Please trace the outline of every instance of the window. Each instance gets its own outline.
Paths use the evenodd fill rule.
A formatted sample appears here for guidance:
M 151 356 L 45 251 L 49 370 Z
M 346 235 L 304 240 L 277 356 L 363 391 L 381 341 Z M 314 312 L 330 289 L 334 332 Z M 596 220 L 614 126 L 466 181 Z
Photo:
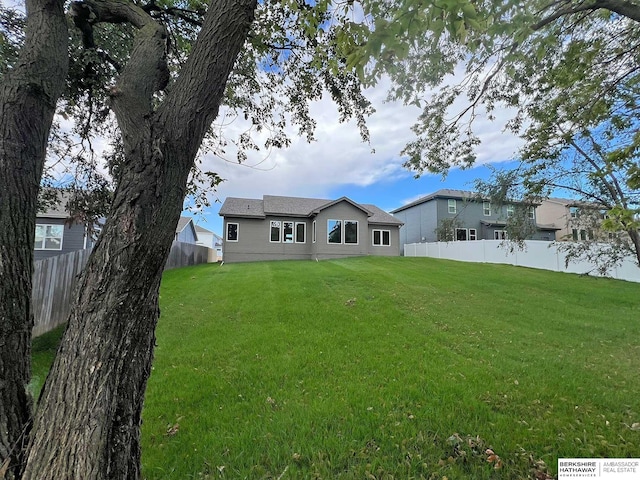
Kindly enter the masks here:
M 63 235 L 64 229 L 63 225 L 36 225 L 35 236 L 35 241 L 34 248 L 37 250 L 62 250 L 62 245 Z
M 466 241 L 467 239 L 467 229 L 463 228 L 456 228 L 455 233 L 456 231 L 456 235 L 455 239 L 458 241 Z
M 506 209 L 507 211 L 507 216 L 508 218 L 512 218 L 514 216 L 515 210 L 514 205 L 507 205 Z
M 477 230 L 475 229 L 471 229 L 470 227 L 469 232 L 469 240 L 477 240 Z
M 491 203 L 489 202 L 483 202 L 483 212 L 484 216 L 491 216 Z
M 305 243 L 306 241 L 306 223 L 302 222 L 297 222 L 295 225 L 295 242 L 298 243 Z
M 239 228 L 239 224 L 237 223 L 229 223 L 227 224 L 226 233 L 226 241 L 233 242 L 237 242 L 238 240 Z
M 342 243 L 342 224 L 341 220 L 327 220 L 327 233 L 328 243 L 338 244 Z
M 358 222 L 350 220 L 345 220 L 344 224 L 345 228 L 344 239 L 345 244 L 358 244 Z
M 294 222 L 289 222 L 285 221 L 284 223 L 283 221 L 283 242 L 286 243 L 293 243 L 294 241 L 293 233 L 294 227 Z
M 574 241 L 578 241 L 578 240 L 582 241 L 593 240 L 594 236 L 593 232 L 592 230 L 576 229 L 572 229 L 572 237 Z
M 578 208 L 576 207 L 570 207 L 570 218 L 572 218 L 574 219 L 578 217 Z
M 316 223 L 315 219 L 312 223 L 312 242 L 315 243 L 316 243 Z
M 358 244 L 358 221 L 350 220 L 334 220 L 332 219 L 327 221 L 327 238 L 329 244 Z
M 456 199 L 448 199 L 448 213 L 453 214 L 457 213 Z
M 507 232 L 504 230 L 495 230 L 494 233 L 494 239 L 497 240 L 506 240 L 507 238 Z
M 372 244 L 375 246 L 390 246 L 390 230 L 373 230 L 373 237 Z
M 531 219 L 535 219 L 535 207 L 533 206 L 529 206 L 528 209 L 528 218 Z
M 270 224 L 270 242 L 280 242 L 281 226 L 281 222 L 279 221 L 271 221 Z

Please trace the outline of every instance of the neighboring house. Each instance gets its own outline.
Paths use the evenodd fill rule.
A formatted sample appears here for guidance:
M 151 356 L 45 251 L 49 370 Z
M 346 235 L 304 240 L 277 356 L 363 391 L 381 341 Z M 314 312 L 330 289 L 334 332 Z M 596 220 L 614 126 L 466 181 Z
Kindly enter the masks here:
M 262 199 L 227 198 L 218 213 L 224 218 L 224 262 L 294 259 L 324 259 L 366 255 L 398 256 L 400 252 L 399 231 L 402 222 L 374 205 L 357 203 L 346 197 L 332 200 L 264 195 Z
M 605 211 L 600 206 L 576 200 L 560 198 L 549 198 L 542 201 L 537 209 L 539 221 L 551 224 L 559 229 L 555 240 L 563 241 L 608 240 L 609 234 L 600 230 L 600 223 L 605 217 Z
M 175 241 L 186 243 L 195 244 L 197 243 L 198 238 L 195 226 L 191 217 L 187 217 L 181 216 L 177 225 L 175 235 Z
M 216 261 L 222 261 L 222 245 L 223 247 L 222 237 L 207 229 L 198 225 L 195 225 L 195 229 L 197 234 L 197 244 L 210 248 L 216 251 Z
M 528 239 L 554 241 L 556 226 L 537 223 L 536 214 L 536 205 L 526 205 L 521 203 L 507 204 L 498 208 L 487 201 L 480 199 L 472 192 L 448 189 L 442 189 L 390 212 L 405 224 L 400 231 L 400 243 L 404 244 L 440 241 L 437 230 L 447 221 L 452 227 L 451 239 L 457 241 L 469 241 L 485 239 L 492 240 L 502 240 L 507 238 L 507 221 L 509 217 L 513 216 L 517 207 L 526 208 L 530 220 L 534 223 L 535 231 Z
M 67 206 L 70 198 L 69 192 L 59 191 L 57 195 L 57 202 L 37 213 L 34 248 L 34 261 L 40 260 L 84 249 L 92 249 L 99 227 L 94 227 L 91 232 L 84 223 L 73 222 L 72 216 Z

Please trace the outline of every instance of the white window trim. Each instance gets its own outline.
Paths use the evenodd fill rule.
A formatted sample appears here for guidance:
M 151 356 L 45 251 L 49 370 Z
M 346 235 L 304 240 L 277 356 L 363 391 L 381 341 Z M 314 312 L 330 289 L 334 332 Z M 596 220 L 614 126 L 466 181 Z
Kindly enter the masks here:
M 483 202 L 483 215 L 486 216 L 491 216 L 491 203 L 489 202 Z
M 447 202 L 448 208 L 448 213 L 451 214 L 456 214 L 457 212 L 457 201 L 454 199 L 448 199 L 448 204 Z
M 511 204 L 506 206 L 507 216 L 507 218 L 510 218 L 514 216 L 515 214 L 515 209 L 514 205 Z
M 64 235 L 64 225 L 56 224 L 36 224 L 36 229 L 39 227 L 43 227 L 45 233 L 43 236 L 42 247 L 35 247 L 35 236 L 34 239 L 34 250 L 43 251 L 61 251 L 63 247 Z M 46 234 L 47 227 L 60 227 L 62 230 L 62 234 L 58 237 L 47 237 Z M 59 238 L 60 240 L 59 248 L 46 248 L 46 242 L 47 238 Z
M 506 230 L 494 230 L 494 240 L 507 240 L 508 238 Z M 503 236 L 499 234 L 504 234 L 504 238 L 500 238 L 498 237 Z
M 473 228 L 469 228 L 468 231 L 468 239 L 469 241 L 473 241 L 477 240 L 477 229 Z
M 343 220 L 337 219 L 327 219 L 327 225 L 326 240 L 328 245 L 338 245 L 343 244 L 344 234 L 344 224 Z M 330 222 L 340 222 L 340 242 L 330 242 L 329 240 L 329 236 L 330 232 L 329 225 Z
M 237 222 L 229 222 L 226 224 L 225 231 L 225 241 L 227 242 L 231 242 L 235 243 L 239 241 L 239 223 Z M 231 225 L 236 225 L 236 239 L 234 240 L 229 239 L 229 226 Z
M 389 230 L 377 229 L 373 229 L 372 232 L 372 246 L 381 247 L 386 247 L 391 246 L 391 231 Z M 375 232 L 380 232 L 380 243 L 378 244 L 375 243 Z M 389 236 L 389 243 L 387 244 L 384 243 L 384 232 L 387 232 Z
M 342 237 L 343 244 L 348 245 L 359 245 L 360 236 L 359 233 L 359 221 L 355 220 L 343 220 L 343 228 L 342 232 L 343 238 Z M 355 223 L 356 231 L 356 242 L 351 242 L 347 243 L 346 240 L 346 226 L 347 222 L 354 223 Z
M 467 228 L 455 228 L 454 235 L 454 241 L 468 241 L 469 239 L 469 233 Z M 465 240 L 458 240 L 458 234 L 457 236 L 458 231 L 464 231 L 465 233 Z
M 528 218 L 532 220 L 535 220 L 535 207 L 533 206 L 529 206 L 528 211 Z
M 269 224 L 268 235 L 269 243 L 280 243 L 282 238 L 282 224 L 283 222 L 279 220 L 270 220 Z M 280 224 L 278 225 L 277 225 L 278 231 L 278 239 L 273 241 L 272 236 L 272 230 L 275 226 L 274 224 Z
M 295 243 L 295 222 L 293 221 L 282 221 L 282 233 L 281 235 L 282 243 L 289 244 Z M 285 228 L 285 223 L 288 223 L 292 225 L 291 234 L 291 240 L 287 241 L 286 237 Z
M 300 244 L 308 243 L 307 242 L 307 234 L 306 230 L 307 230 L 306 226 L 306 222 L 294 222 L 294 242 Z M 303 225 L 303 231 L 304 241 L 298 241 L 298 237 L 297 233 L 298 229 L 298 225 Z

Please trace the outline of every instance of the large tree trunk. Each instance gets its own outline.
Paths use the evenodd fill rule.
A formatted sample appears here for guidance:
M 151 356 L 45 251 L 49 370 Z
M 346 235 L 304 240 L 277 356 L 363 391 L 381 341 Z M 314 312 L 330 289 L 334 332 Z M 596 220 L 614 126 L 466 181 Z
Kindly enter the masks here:
M 26 38 L 16 66 L 4 76 L 0 90 L 0 479 L 4 470 L 6 479 L 20 478 L 30 425 L 32 402 L 26 388 L 30 380 L 30 347 L 33 318 L 31 302 L 34 234 L 38 191 L 43 168 L 47 141 L 57 101 L 62 91 L 68 68 L 67 42 L 68 36 L 62 0 L 27 0 L 27 15 Z
M 61 346 L 43 391 L 37 412 L 24 479 L 136 479 L 140 477 L 139 431 L 144 393 L 150 371 L 158 314 L 158 293 L 161 277 L 183 204 L 188 174 L 206 130 L 217 114 L 227 79 L 236 58 L 246 39 L 256 5 L 255 0 L 213 1 L 189 60 L 163 104 L 154 112 L 151 107 L 152 88 L 164 74 L 162 56 L 163 28 L 146 20 L 134 5 L 129 12 L 118 12 L 139 29 L 132 55 L 114 91 L 113 106 L 124 139 L 125 155 L 109 218 L 80 281 L 77 296 Z M 92 1 L 96 8 L 109 8 L 109 1 Z

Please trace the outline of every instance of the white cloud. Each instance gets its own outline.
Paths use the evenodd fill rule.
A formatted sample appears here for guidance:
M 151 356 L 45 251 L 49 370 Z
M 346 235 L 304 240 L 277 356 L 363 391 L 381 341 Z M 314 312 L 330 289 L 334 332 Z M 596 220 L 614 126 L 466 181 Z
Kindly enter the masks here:
M 311 106 L 312 117 L 317 120 L 316 141 L 309 143 L 301 138 L 292 135 L 292 145 L 288 149 L 271 151 L 267 157 L 264 151 L 251 155 L 246 165 L 240 165 L 209 157 L 205 160 L 204 167 L 215 171 L 228 180 L 219 187 L 219 196 L 241 196 L 260 197 L 264 194 L 323 196 L 325 192 L 342 184 L 365 186 L 409 175 L 403 168 L 399 153 L 411 135 L 410 127 L 418 114 L 417 108 L 405 107 L 396 103 L 383 103 L 384 92 L 380 89 L 370 92 L 369 98 L 374 102 L 377 112 L 369 118 L 368 124 L 371 135 L 371 145 L 362 141 L 355 122 L 340 123 L 334 106 L 330 99 L 325 98 Z M 232 126 L 236 131 L 240 131 L 242 125 Z M 259 164 L 255 169 L 250 167 Z
M 409 178 L 412 174 L 403 168 L 400 153 L 407 142 L 414 138 L 411 128 L 420 112 L 416 107 L 403 105 L 398 102 L 385 102 L 386 90 L 385 85 L 365 92 L 377 111 L 367 120 L 371 136 L 371 145 L 362 142 L 354 122 L 340 123 L 333 103 L 327 97 L 312 105 L 312 116 L 317 120 L 316 141 L 311 143 L 292 135 L 293 140 L 290 148 L 283 150 L 274 150 L 267 155 L 263 152 L 252 155 L 245 166 L 208 157 L 205 161 L 205 168 L 215 171 L 227 180 L 218 188 L 218 198 L 233 196 L 260 198 L 265 194 L 323 197 L 331 190 L 341 186 L 351 185 L 361 187 L 382 183 L 392 183 L 396 180 Z M 473 126 L 483 142 L 478 149 L 477 165 L 511 159 L 522 142 L 515 137 L 501 131 L 509 116 L 507 112 L 495 111 L 496 121 L 491 122 L 480 115 Z M 239 131 L 243 126 L 231 124 L 228 128 Z M 249 166 L 260 163 L 255 169 Z

